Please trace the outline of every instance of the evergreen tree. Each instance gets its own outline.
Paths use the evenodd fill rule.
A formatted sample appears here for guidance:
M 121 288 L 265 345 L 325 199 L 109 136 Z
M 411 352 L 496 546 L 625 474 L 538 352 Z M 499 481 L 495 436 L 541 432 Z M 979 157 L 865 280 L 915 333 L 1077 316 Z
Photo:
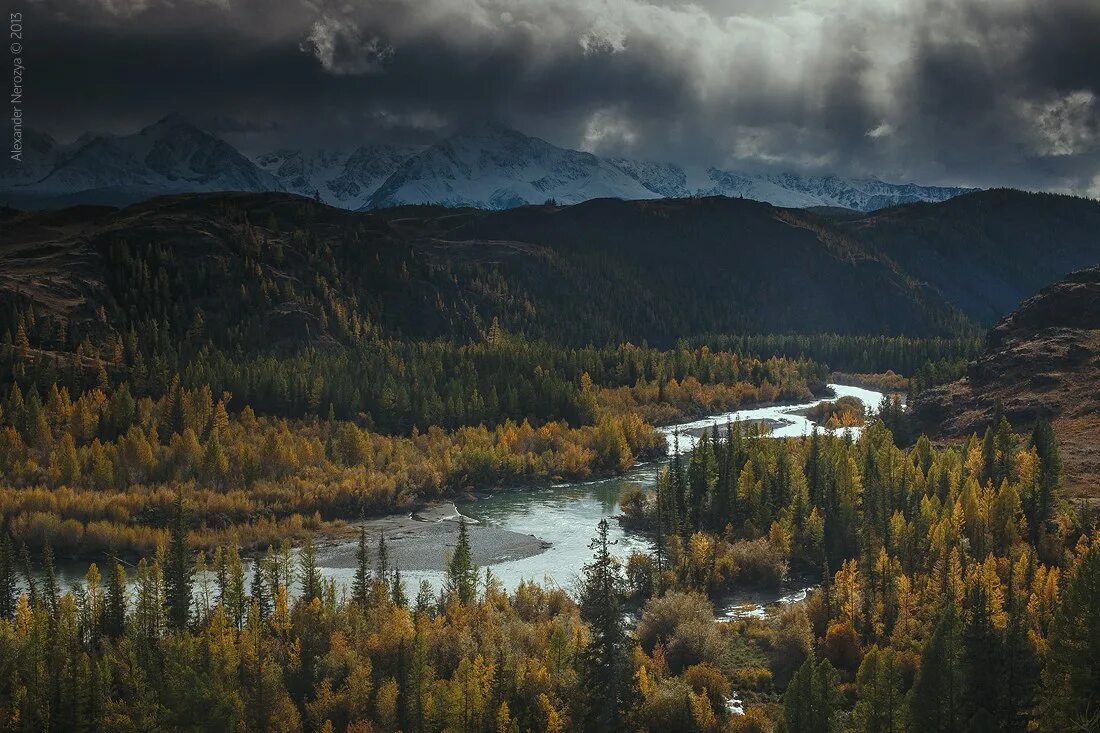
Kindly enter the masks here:
M 1040 729 L 1046 733 L 1069 731 L 1100 731 L 1100 540 L 1095 540 L 1070 572 L 1051 626 L 1048 651 L 1043 669 L 1040 714 Z
M 302 597 L 307 603 L 313 599 L 322 597 L 323 583 L 316 561 L 313 543 L 311 538 L 307 538 L 299 552 L 299 563 L 302 592 Z
M 1054 509 L 1055 493 L 1061 482 L 1062 463 L 1056 437 L 1048 418 L 1041 417 L 1036 421 L 1031 438 L 1030 445 L 1035 450 L 1040 462 L 1040 470 L 1037 489 L 1037 495 L 1032 502 L 1033 508 L 1030 513 L 1029 520 L 1036 533 L 1050 518 Z
M 184 403 L 184 392 L 178 376 L 173 378 L 168 395 L 168 410 L 165 421 L 166 426 L 171 433 L 182 435 L 186 427 L 186 411 Z
M 867 652 L 860 666 L 856 679 L 859 691 L 859 698 L 853 713 L 856 733 L 901 733 L 905 730 L 904 681 L 902 670 L 892 649 L 882 649 L 873 645 Z
M 105 607 L 102 621 L 104 634 L 114 639 L 119 637 L 125 632 L 128 602 L 126 570 L 116 558 L 111 572 L 108 577 L 105 602 Z
M 254 564 L 250 588 L 251 601 L 260 620 L 266 620 L 270 614 L 271 608 L 271 597 L 266 587 L 266 578 L 267 574 L 260 561 L 258 561 Z
M 1005 722 L 1004 687 L 1005 676 L 1003 667 L 1004 651 L 1001 638 L 993 622 L 991 600 L 984 583 L 974 583 L 968 593 L 966 603 L 969 615 L 962 629 L 963 672 L 966 683 L 963 702 L 968 731 L 1002 730 Z
M 186 628 L 189 622 L 192 599 L 192 585 L 193 563 L 190 556 L 187 534 L 186 517 L 182 494 L 177 494 L 174 507 L 173 520 L 165 566 L 165 573 L 167 616 L 168 623 L 171 628 L 180 629 Z
M 43 583 L 43 593 L 47 608 L 53 618 L 57 618 L 58 607 L 60 599 L 60 591 L 57 578 L 53 552 L 50 544 L 46 544 L 42 553 L 44 578 Z
M 623 729 L 623 713 L 629 692 L 628 651 L 626 647 L 626 631 L 621 611 L 623 581 L 617 560 L 611 555 L 607 521 L 603 518 L 597 526 L 597 535 L 589 546 L 595 551 L 593 561 L 585 566 L 580 601 L 581 617 L 590 626 L 591 640 L 583 655 L 583 681 L 587 692 L 586 725 L 589 731 L 619 731 Z
M 0 526 L 0 619 L 9 619 L 14 616 L 16 601 L 16 570 L 14 553 L 11 539 L 6 527 Z
M 838 733 L 841 729 L 838 714 L 842 702 L 836 688 L 840 676 L 827 659 L 817 660 L 812 653 L 791 679 L 783 698 L 783 717 L 782 724 L 784 733 Z
M 959 621 L 954 608 L 948 607 L 935 628 L 922 653 L 920 668 L 915 679 L 910 698 L 910 730 L 932 733 L 954 733 L 962 730 L 962 694 L 965 689 L 962 665 Z
M 401 578 L 400 568 L 395 568 L 393 575 L 392 588 L 392 601 L 394 605 L 400 608 L 405 608 L 408 604 L 408 600 L 404 588 L 404 584 Z
M 687 482 L 683 466 L 682 458 L 679 446 L 679 432 L 674 430 L 674 443 L 673 454 L 670 469 L 670 487 L 673 500 L 674 511 L 671 515 L 676 524 L 670 524 L 670 529 L 674 527 L 676 532 L 688 533 Z
M 473 564 L 469 541 L 468 530 L 465 518 L 460 518 L 458 538 L 454 552 L 448 565 L 447 577 L 445 585 L 445 592 L 450 597 L 455 597 L 464 604 L 473 603 L 476 599 L 476 589 L 478 573 L 476 566 Z
M 382 584 L 383 588 L 388 592 L 390 579 L 390 572 L 388 552 L 384 531 L 380 532 L 377 551 L 376 568 L 376 578 L 378 582 Z
M 351 598 L 362 608 L 366 608 L 370 592 L 371 582 L 371 572 L 369 566 L 369 555 L 368 551 L 366 530 L 364 526 L 360 530 L 356 558 L 356 568 L 351 591 Z
M 422 580 L 419 587 L 415 602 L 414 614 L 418 617 L 425 616 L 430 616 L 434 611 L 436 604 L 435 594 L 430 583 L 426 580 Z

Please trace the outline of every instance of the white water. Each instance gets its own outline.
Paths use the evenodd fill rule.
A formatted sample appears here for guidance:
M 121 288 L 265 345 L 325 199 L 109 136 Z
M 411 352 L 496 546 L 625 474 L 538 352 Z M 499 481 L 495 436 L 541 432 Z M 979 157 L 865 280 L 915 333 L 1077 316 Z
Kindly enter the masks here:
M 745 409 L 707 417 L 694 421 L 660 428 L 669 440 L 670 450 L 672 445 L 671 438 L 674 431 L 678 431 L 681 452 L 686 452 L 697 442 L 697 438 L 685 432 L 736 421 L 746 422 L 775 421 L 781 423 L 772 429 L 770 437 L 797 437 L 809 435 L 816 425 L 804 415 L 796 414 L 820 403 L 847 396 L 856 397 L 864 403 L 865 408 L 873 412 L 877 410 L 883 394 L 875 391 L 847 385 L 829 384 L 836 394 L 836 398 L 827 398 L 808 403 L 789 405 L 775 405 L 766 407 Z M 861 428 L 855 427 L 833 431 L 840 433 L 848 429 L 854 439 L 858 437 Z

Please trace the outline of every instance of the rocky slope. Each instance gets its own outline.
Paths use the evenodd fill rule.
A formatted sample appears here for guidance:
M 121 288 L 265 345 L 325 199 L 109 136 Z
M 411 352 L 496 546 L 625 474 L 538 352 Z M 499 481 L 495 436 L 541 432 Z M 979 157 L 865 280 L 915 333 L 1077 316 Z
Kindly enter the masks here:
M 962 436 L 983 431 L 990 422 L 998 399 L 1003 405 L 1005 415 L 1017 430 L 1028 430 L 1040 414 L 1050 418 L 1062 448 L 1066 491 L 1069 496 L 1100 497 L 1100 292 L 1100 266 L 1076 271 L 1061 281 L 1042 290 L 1000 321 L 989 333 L 986 352 L 969 366 L 967 376 L 957 382 L 925 392 L 915 401 L 911 413 L 919 429 L 941 437 Z

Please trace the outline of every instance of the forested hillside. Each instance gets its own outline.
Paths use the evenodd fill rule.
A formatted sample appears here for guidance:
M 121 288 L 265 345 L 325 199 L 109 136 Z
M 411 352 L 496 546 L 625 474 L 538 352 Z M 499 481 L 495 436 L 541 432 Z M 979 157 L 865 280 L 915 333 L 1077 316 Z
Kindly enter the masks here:
M 151 320 L 166 323 L 176 335 L 188 332 L 198 314 L 216 346 L 253 350 L 293 342 L 348 341 L 360 336 L 480 338 L 495 319 L 509 332 L 570 345 L 644 342 L 668 346 L 694 334 L 761 332 L 905 333 L 915 335 L 961 335 L 970 328 L 958 312 L 887 263 L 835 234 L 812 230 L 793 215 L 756 202 L 717 199 L 653 202 L 596 201 L 573 207 L 544 206 L 499 213 L 429 209 L 393 210 L 382 216 L 353 214 L 287 195 L 227 195 L 166 198 L 116 212 L 92 207 L 14 217 L 8 220 L 2 247 L 6 301 L 26 299 L 65 314 L 74 326 L 86 327 L 101 306 L 108 322 Z

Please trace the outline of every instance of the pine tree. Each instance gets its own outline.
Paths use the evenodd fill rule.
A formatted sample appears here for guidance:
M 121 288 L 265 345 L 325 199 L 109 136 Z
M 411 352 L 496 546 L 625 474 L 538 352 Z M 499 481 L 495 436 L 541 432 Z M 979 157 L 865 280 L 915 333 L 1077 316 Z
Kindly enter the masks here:
M 448 566 L 447 578 L 445 586 L 445 591 L 448 596 L 457 598 L 463 604 L 473 603 L 476 599 L 477 569 L 472 560 L 467 526 L 464 518 L 460 518 L 458 538 L 454 552 Z
M 626 634 L 621 609 L 623 582 L 616 559 L 611 555 L 607 521 L 603 518 L 597 526 L 597 535 L 589 545 L 594 552 L 593 561 L 585 566 L 580 602 L 581 618 L 590 626 L 591 640 L 584 652 L 583 678 L 588 697 L 586 709 L 586 727 L 594 731 L 618 731 L 623 729 L 623 711 L 629 690 L 627 663 Z
M 192 581 L 193 565 L 190 555 L 187 536 L 186 516 L 183 501 L 182 494 L 177 494 L 174 507 L 173 521 L 165 566 L 167 617 L 170 628 L 185 629 L 189 623 L 192 598 Z

